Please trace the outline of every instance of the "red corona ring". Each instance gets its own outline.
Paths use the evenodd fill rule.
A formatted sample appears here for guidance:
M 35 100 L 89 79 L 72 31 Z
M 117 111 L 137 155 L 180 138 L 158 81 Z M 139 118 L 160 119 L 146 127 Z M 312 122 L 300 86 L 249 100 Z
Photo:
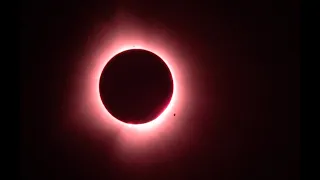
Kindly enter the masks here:
M 72 78 L 72 88 L 69 113 L 75 125 L 87 128 L 92 133 L 101 136 L 105 136 L 115 141 L 114 147 L 117 154 L 124 158 L 124 153 L 129 157 L 135 157 L 139 154 L 141 158 L 150 159 L 152 154 L 156 153 L 157 158 L 161 157 L 161 152 L 165 155 L 169 154 L 165 149 L 178 144 L 173 140 L 179 140 L 179 148 L 182 148 L 182 132 L 191 126 L 188 122 L 197 105 L 195 93 L 197 92 L 196 75 L 191 71 L 197 68 L 188 62 L 196 62 L 189 53 L 188 47 L 185 43 L 183 46 L 175 40 L 173 35 L 163 27 L 143 23 L 131 16 L 118 15 L 108 24 L 104 24 L 97 27 L 91 32 L 92 36 L 89 38 L 82 57 L 77 65 Z M 144 124 L 128 124 L 118 120 L 111 115 L 105 107 L 100 97 L 99 84 L 101 74 L 108 61 L 117 54 L 129 49 L 142 49 L 152 52 L 161 58 L 170 69 L 173 81 L 173 93 L 170 102 L 165 110 L 154 120 Z M 188 139 L 189 145 L 192 138 L 192 132 L 183 134 L 183 138 Z M 193 73 L 193 77 L 189 76 Z M 194 80 L 190 81 L 192 77 Z

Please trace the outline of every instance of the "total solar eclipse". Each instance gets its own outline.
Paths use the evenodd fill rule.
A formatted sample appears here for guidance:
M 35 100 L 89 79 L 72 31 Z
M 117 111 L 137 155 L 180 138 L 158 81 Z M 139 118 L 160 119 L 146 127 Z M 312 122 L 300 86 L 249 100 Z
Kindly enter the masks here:
M 141 49 L 131 49 L 119 53 L 112 57 L 105 66 L 102 72 L 99 83 L 99 91 L 102 102 L 109 113 L 117 119 L 125 123 L 134 124 L 143 124 L 151 121 L 155 119 L 166 109 L 170 102 L 173 94 L 174 82 L 169 68 L 165 62 L 157 55 L 149 51 Z

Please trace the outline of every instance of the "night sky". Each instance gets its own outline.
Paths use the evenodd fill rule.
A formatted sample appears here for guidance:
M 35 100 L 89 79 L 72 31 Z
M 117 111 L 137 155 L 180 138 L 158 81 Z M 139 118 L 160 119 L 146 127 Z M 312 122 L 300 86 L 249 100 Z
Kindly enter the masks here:
M 226 179 L 252 179 L 269 180 L 300 179 L 300 51 L 299 44 L 300 3 L 296 0 L 276 0 L 202 1 L 131 1 L 127 0 L 109 1 L 87 1 L 63 0 L 34 1 L 28 0 L 22 2 L 21 10 L 20 43 L 21 54 L 20 75 L 21 88 L 20 169 L 20 179 L 57 179 L 61 180 L 80 179 Z M 142 29 L 149 27 L 159 30 L 159 35 L 169 33 L 171 38 L 160 45 L 172 52 L 179 51 L 172 59 L 182 58 L 175 68 L 184 81 L 180 83 L 187 95 L 179 105 L 189 111 L 170 112 L 173 119 L 177 119 L 179 126 L 168 126 L 171 130 L 163 131 L 156 141 L 151 139 L 138 148 L 125 150 L 137 154 L 122 156 L 122 151 L 114 155 L 117 133 L 112 127 L 103 134 L 94 130 L 93 126 L 82 122 L 97 121 L 93 112 L 80 95 L 83 89 L 75 87 L 86 87 L 86 72 L 90 71 L 88 54 L 99 44 L 97 37 L 104 33 L 102 29 L 106 28 L 112 33 L 112 21 L 120 10 L 127 18 L 124 22 L 139 21 Z M 121 140 L 121 147 L 130 147 L 125 141 Z M 147 155 L 139 155 L 139 148 Z M 75 107 L 84 106 L 81 111 Z M 124 161 L 120 158 L 133 158 Z M 168 47 L 180 47 L 176 49 Z M 162 151 L 159 147 L 165 147 Z

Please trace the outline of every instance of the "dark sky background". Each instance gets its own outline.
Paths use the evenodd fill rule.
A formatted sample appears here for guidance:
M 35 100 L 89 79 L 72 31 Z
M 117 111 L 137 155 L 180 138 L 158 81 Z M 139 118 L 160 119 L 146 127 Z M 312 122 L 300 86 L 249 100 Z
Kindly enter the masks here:
M 296 0 L 241 0 L 195 1 L 191 2 L 179 0 L 166 1 L 121 0 L 117 1 L 87 0 L 79 1 L 71 0 L 67 1 L 57 0 L 38 1 L 27 0 L 22 2 L 21 9 L 20 45 L 21 53 L 21 116 L 20 179 L 174 179 L 267 179 L 273 180 L 300 179 L 300 81 L 299 14 L 300 2 Z M 196 118 L 198 127 L 201 127 L 200 141 L 186 156 L 179 160 L 155 164 L 146 169 L 143 173 L 113 168 L 105 148 L 83 136 L 78 136 L 72 147 L 77 150 L 65 150 L 52 135 L 59 132 L 54 126 L 60 115 L 67 89 L 69 70 L 83 46 L 92 31 L 91 27 L 111 19 L 117 7 L 121 7 L 144 21 L 152 23 L 157 22 L 164 24 L 177 35 L 176 39 L 180 39 L 193 45 L 193 54 L 198 60 L 207 93 L 214 89 L 206 98 L 219 103 L 214 106 L 203 109 L 202 118 Z

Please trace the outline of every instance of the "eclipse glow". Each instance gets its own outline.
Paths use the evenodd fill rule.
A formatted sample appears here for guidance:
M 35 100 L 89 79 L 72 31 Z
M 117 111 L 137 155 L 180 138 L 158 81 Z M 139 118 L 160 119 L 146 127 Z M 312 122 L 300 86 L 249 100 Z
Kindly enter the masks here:
M 195 61 L 189 53 L 192 48 L 186 44 L 182 45 L 164 28 L 154 25 L 143 23 L 131 17 L 121 15 L 116 17 L 112 23 L 99 26 L 88 41 L 87 47 L 83 53 L 83 57 L 79 63 L 73 77 L 74 81 L 70 111 L 77 124 L 90 129 L 95 133 L 106 134 L 116 141 L 115 147 L 118 153 L 123 154 L 125 152 L 133 157 L 133 153 L 145 156 L 155 153 L 159 159 L 161 152 L 168 154 L 165 147 L 174 146 L 182 146 L 183 139 L 179 138 L 183 130 L 187 130 L 191 126 L 188 121 L 197 106 L 196 98 L 197 88 L 197 81 L 192 82 L 191 79 L 197 79 L 193 70 Z M 99 92 L 99 82 L 101 73 L 106 64 L 112 57 L 121 52 L 130 49 L 143 49 L 152 52 L 160 57 L 168 66 L 171 72 L 174 83 L 174 88 L 172 98 L 168 106 L 161 115 L 154 120 L 145 124 L 131 125 L 133 124 L 127 124 L 116 119 L 109 113 L 103 104 Z M 182 135 L 190 142 L 192 131 Z

